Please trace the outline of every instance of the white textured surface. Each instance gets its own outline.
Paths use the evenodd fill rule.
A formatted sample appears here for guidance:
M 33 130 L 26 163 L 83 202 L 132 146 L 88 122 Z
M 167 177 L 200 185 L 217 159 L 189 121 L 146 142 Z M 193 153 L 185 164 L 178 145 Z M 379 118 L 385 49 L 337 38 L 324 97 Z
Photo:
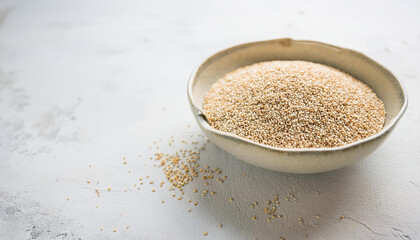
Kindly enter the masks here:
M 339 1 L 274 1 L 270 2 L 244 1 L 221 2 L 173 1 L 79 1 L 0 1 L 0 239 L 200 239 L 204 231 L 209 232 L 208 239 L 303 239 L 420 239 L 420 104 L 420 71 L 417 64 L 420 51 L 420 5 L 418 1 L 350 1 L 346 3 Z M 148 159 L 154 151 L 147 149 L 154 140 L 162 138 L 160 151 L 168 151 L 167 141 L 172 134 L 178 142 L 200 134 L 186 101 L 186 81 L 193 67 L 210 54 L 237 43 L 283 37 L 317 40 L 361 51 L 384 65 L 400 77 L 408 90 L 409 106 L 406 114 L 386 143 L 366 160 L 350 168 L 329 173 L 313 175 L 288 175 L 264 170 L 242 163 L 210 144 L 202 155 L 202 163 L 223 169 L 228 178 L 223 184 L 213 183 L 208 187 L 217 191 L 216 196 L 202 197 L 191 192 L 193 186 L 203 187 L 199 178 L 186 188 L 184 199 L 190 198 L 200 203 L 191 213 L 187 213 L 190 203 L 174 200 L 166 189 L 155 186 L 157 193 L 151 193 L 152 185 L 144 185 L 139 192 L 133 185 L 139 177 L 149 175 L 157 183 L 163 175 Z M 279 208 L 285 217 L 268 224 L 260 210 L 249 209 L 249 202 L 266 200 L 278 192 L 283 199 L 290 193 L 297 195 L 297 204 L 283 201 Z M 95 187 L 104 190 L 99 198 L 95 194 Z M 122 165 L 122 156 L 127 156 L 128 165 Z M 303 226 L 296 220 L 299 216 L 304 220 Z M 101 184 L 86 184 L 87 179 Z M 237 203 L 226 201 L 233 196 Z M 255 214 L 257 221 L 249 220 Z M 347 217 L 339 221 L 341 214 Z

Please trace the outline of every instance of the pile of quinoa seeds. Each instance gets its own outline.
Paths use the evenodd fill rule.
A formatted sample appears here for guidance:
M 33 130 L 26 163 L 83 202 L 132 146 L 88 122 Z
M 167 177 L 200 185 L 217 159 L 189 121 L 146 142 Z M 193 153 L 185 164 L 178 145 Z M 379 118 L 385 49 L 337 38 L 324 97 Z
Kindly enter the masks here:
M 231 133 L 250 140 L 263 144 L 281 148 L 325 148 L 342 146 L 371 136 L 379 132 L 383 128 L 385 121 L 385 110 L 384 105 L 371 88 L 353 77 L 334 68 L 320 64 L 302 61 L 273 61 L 269 62 L 263 62 L 240 68 L 226 75 L 213 84 L 205 99 L 203 108 L 210 125 L 220 131 Z

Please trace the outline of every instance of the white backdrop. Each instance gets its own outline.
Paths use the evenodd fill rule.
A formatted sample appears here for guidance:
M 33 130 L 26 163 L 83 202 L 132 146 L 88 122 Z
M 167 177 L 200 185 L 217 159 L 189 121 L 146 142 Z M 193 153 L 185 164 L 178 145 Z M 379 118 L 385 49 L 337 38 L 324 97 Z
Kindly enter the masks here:
M 400 1 L 206 1 L 0 1 L 0 239 L 303 239 L 420 239 L 420 126 L 420 71 L 418 65 L 420 53 L 420 3 L 414 0 Z M 241 162 L 210 143 L 202 153 L 202 164 L 221 168 L 228 177 L 222 185 L 213 181 L 208 188 L 217 191 L 216 195 L 203 197 L 192 192 L 193 188 L 204 189 L 200 178 L 186 187 L 183 201 L 175 200 L 167 190 L 158 186 L 163 177 L 161 170 L 154 167 L 149 157 L 156 152 L 152 141 L 157 140 L 161 152 L 169 152 L 168 140 L 173 136 L 177 147 L 191 147 L 191 140 L 201 139 L 187 102 L 186 83 L 193 68 L 212 53 L 239 43 L 283 37 L 320 41 L 361 51 L 390 69 L 402 80 L 408 90 L 409 106 L 405 116 L 385 144 L 364 161 L 352 167 L 329 173 L 313 175 L 292 175 L 263 170 Z M 269 223 L 265 220 L 262 206 L 258 209 L 249 208 L 249 203 L 255 201 L 264 202 L 276 194 L 280 194 L 282 200 L 291 193 L 296 196 L 296 203 L 282 201 L 278 210 L 285 217 Z M 137 191 L 138 178 L 148 176 L 154 181 L 154 186 L 147 182 Z M 195 207 L 187 202 L 188 197 L 200 203 Z M 128 165 L 121 164 L 124 155 Z M 96 187 L 101 193 L 99 198 L 95 192 Z M 226 200 L 235 197 L 231 204 Z M 189 144 L 180 143 L 184 138 Z M 303 218 L 302 225 L 296 218 Z

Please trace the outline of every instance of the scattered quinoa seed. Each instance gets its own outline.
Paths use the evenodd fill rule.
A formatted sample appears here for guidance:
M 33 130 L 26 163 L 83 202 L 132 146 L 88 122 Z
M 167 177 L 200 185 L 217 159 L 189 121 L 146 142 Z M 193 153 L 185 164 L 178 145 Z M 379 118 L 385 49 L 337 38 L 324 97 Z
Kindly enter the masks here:
M 204 232 L 203 235 L 206 236 L 208 235 L 208 232 Z
M 302 224 L 303 224 L 303 219 L 299 218 L 298 219 L 299 223 Z

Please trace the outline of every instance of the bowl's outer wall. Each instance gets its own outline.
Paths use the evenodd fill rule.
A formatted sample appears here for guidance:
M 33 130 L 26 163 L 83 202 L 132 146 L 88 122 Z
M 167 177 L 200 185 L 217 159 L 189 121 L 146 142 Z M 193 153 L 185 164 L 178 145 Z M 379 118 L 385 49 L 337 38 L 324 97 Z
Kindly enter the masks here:
M 234 139 L 224 138 L 204 128 L 202 128 L 207 137 L 219 147 L 227 152 L 244 161 L 253 165 L 263 168 L 282 172 L 306 174 L 311 173 L 318 173 L 330 171 L 350 166 L 363 159 L 379 147 L 388 135 L 389 132 L 381 136 L 378 140 L 355 146 L 355 147 L 335 152 L 304 152 L 300 153 L 292 152 L 284 152 L 266 151 L 255 145 L 247 144 L 243 142 L 238 142 Z M 243 146 L 238 146 L 238 144 L 243 144 Z
M 336 151 L 301 152 L 297 151 L 291 152 L 270 149 L 239 140 L 228 136 L 216 133 L 203 119 L 196 111 L 202 107 L 205 96 L 213 83 L 226 74 L 240 67 L 263 61 L 280 60 L 303 60 L 320 63 L 331 66 L 346 72 L 370 86 L 383 101 L 387 112 L 385 127 L 389 125 L 400 113 L 406 102 L 404 91 L 398 80 L 387 70 L 376 62 L 360 53 L 354 51 L 316 42 L 304 41 L 296 41 L 289 39 L 274 40 L 244 44 L 220 52 L 207 59 L 196 71 L 191 78 L 190 102 L 195 118 L 203 131 L 209 138 L 213 142 L 224 150 L 251 164 L 268 169 L 285 172 L 296 173 L 315 173 L 329 171 L 349 166 L 364 158 L 376 149 L 387 137 L 395 125 L 376 138 L 348 148 Z

